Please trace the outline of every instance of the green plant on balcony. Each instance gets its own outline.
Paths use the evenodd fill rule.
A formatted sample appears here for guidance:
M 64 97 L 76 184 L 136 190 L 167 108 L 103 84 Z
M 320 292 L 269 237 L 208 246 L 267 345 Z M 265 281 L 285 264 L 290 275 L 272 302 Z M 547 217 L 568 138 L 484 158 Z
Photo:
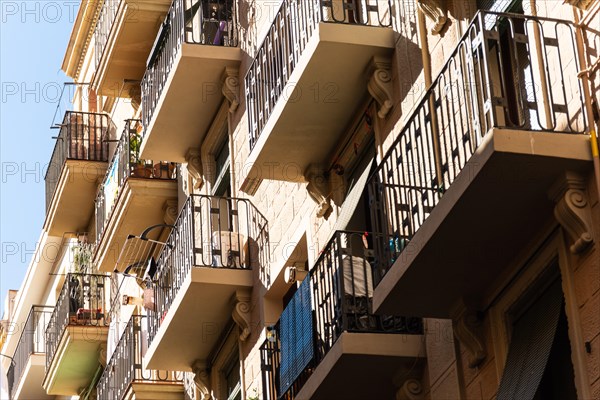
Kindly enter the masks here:
M 140 153 L 141 143 L 142 139 L 140 133 L 135 130 L 131 130 L 129 134 L 129 158 L 130 166 L 133 176 L 137 177 L 148 178 L 152 177 L 152 167 L 147 166 L 145 161 L 140 158 Z
M 249 395 L 247 396 L 247 400 L 260 400 L 259 395 L 258 397 L 258 392 L 256 388 L 253 388 L 253 395 Z
M 73 268 L 75 273 L 88 273 L 91 271 L 92 249 L 92 245 L 87 243 L 79 242 L 74 246 L 72 247 L 73 259 Z

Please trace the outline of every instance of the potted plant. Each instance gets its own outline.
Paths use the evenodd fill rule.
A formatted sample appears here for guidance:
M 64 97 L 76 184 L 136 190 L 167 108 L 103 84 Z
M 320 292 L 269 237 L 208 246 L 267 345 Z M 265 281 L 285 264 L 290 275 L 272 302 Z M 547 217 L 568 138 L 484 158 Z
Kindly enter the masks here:
M 73 265 L 75 273 L 88 273 L 91 269 L 92 249 L 92 245 L 87 243 L 79 242 L 72 248 L 73 256 Z
M 146 165 L 145 161 L 140 158 L 141 135 L 136 131 L 131 131 L 129 137 L 129 148 L 130 166 L 133 176 L 137 177 L 146 178 L 150 178 L 152 175 L 152 167 Z
M 154 164 L 154 169 L 153 173 L 155 178 L 162 179 L 174 179 L 175 163 L 169 162 L 159 162 Z

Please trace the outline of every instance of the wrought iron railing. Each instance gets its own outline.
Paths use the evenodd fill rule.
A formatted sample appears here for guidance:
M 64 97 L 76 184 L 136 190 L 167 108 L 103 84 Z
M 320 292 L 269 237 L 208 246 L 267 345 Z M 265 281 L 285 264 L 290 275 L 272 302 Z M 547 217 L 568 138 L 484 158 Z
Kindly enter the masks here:
M 145 333 L 142 328 L 144 316 L 134 315 L 129 321 L 97 385 L 97 400 L 118 400 L 123 399 L 132 384 L 139 383 L 182 384 L 183 380 L 183 372 L 148 370 L 143 368 L 143 356 L 147 346 Z
M 248 199 L 228 198 L 200 195 L 193 195 L 188 198 L 164 247 L 157 262 L 158 270 L 153 281 L 155 310 L 149 317 L 149 330 L 150 342 L 154 338 L 166 313 L 184 281 L 193 268 L 200 267 L 216 268 L 249 269 L 267 265 L 269 253 L 268 232 L 267 221 Z
M 96 243 L 99 243 L 115 203 L 122 188 L 128 178 L 132 177 L 150 179 L 161 179 L 172 180 L 176 179 L 176 164 L 167 162 L 140 159 L 141 129 L 141 121 L 133 119 L 125 120 L 125 127 L 103 181 L 99 188 L 95 202 L 96 228 Z
M 33 354 L 44 354 L 46 345 L 44 334 L 52 312 L 52 307 L 46 306 L 32 306 L 29 314 L 21 332 L 20 338 L 13 357 L 14 362 L 11 365 L 8 372 L 8 386 L 10 399 L 14 398 L 14 391 L 18 386 L 28 362 L 29 357 Z
M 98 17 L 96 27 L 94 33 L 95 45 L 94 49 L 96 68 L 97 68 L 101 60 L 108 41 L 109 36 L 113 26 L 121 0 L 103 0 L 102 8 Z
M 447 61 L 389 149 L 368 184 L 374 231 L 389 240 L 376 241 L 375 248 L 379 262 L 375 269 L 377 283 L 402 252 L 480 145 L 488 131 L 493 128 L 501 128 L 558 133 L 583 133 L 585 125 L 584 109 L 579 80 L 573 78 L 579 70 L 576 54 L 575 28 L 571 22 L 523 15 L 479 12 Z
M 144 127 L 148 127 L 161 94 L 170 75 L 171 69 L 184 43 L 203 45 L 234 47 L 238 46 L 237 2 L 233 0 L 174 0 L 165 21 L 160 30 L 149 58 L 147 68 L 141 85 L 142 89 L 142 119 Z
M 184 396 L 184 400 L 199 400 L 197 394 L 196 388 L 196 384 L 194 379 L 196 374 L 192 372 L 184 372 L 183 374 Z
M 85 336 L 89 340 L 93 340 L 96 335 L 103 335 L 105 330 L 95 332 L 93 328 L 107 327 L 109 323 L 107 312 L 108 306 L 108 291 L 109 277 L 104 275 L 98 275 L 78 273 L 68 273 L 45 332 L 46 348 L 46 372 L 48 372 L 53 362 L 56 351 L 66 329 L 70 326 L 84 326 L 92 328 Z
M 394 6 L 397 0 L 356 0 L 351 2 L 312 0 L 284 0 L 245 77 L 246 99 L 248 113 L 250 149 L 253 149 L 277 102 L 284 92 L 285 88 L 309 41 L 321 22 L 379 27 L 392 27 L 394 20 Z
M 373 285 L 372 266 L 375 262 L 375 256 L 371 248 L 374 241 L 379 239 L 363 232 L 336 231 L 333 237 L 328 243 L 275 326 L 270 328 L 267 339 L 261 348 L 261 362 L 263 374 L 263 399 L 294 399 L 312 372 L 332 348 L 343 332 L 361 332 L 403 334 L 423 334 L 422 320 L 418 318 L 378 315 L 374 315 L 372 307 Z M 286 313 L 291 306 L 292 312 Z
M 114 127 L 108 115 L 103 114 L 67 111 L 62 122 L 55 146 L 45 175 L 46 195 L 46 208 L 48 209 L 51 203 L 66 160 L 104 161 L 108 161 L 108 140 L 114 131 Z

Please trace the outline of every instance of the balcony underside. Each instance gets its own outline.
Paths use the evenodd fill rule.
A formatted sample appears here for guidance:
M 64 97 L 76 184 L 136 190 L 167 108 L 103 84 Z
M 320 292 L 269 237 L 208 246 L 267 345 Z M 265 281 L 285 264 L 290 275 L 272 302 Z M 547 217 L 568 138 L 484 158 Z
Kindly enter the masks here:
M 172 0 L 120 0 L 118 10 L 94 78 L 94 85 L 100 95 L 116 97 L 131 97 L 131 88 L 136 87 L 139 96 L 139 82 L 144 75 L 147 59 L 163 19 L 166 14 Z M 124 80 L 138 81 L 126 85 Z
M 554 203 L 549 199 L 548 191 L 564 171 L 584 172 L 591 167 L 591 155 L 588 136 L 582 135 L 555 134 L 493 129 L 437 205 L 375 290 L 373 304 L 376 312 L 427 317 L 450 317 L 452 309 L 462 301 L 481 303 L 495 280 L 503 275 L 509 265 L 523 250 L 525 246 L 538 236 L 541 229 L 552 223 Z
M 250 155 L 247 165 L 252 167 L 245 176 L 247 181 L 270 179 L 300 182 L 304 180 L 303 172 L 310 163 L 321 163 L 330 155 L 359 107 L 364 101 L 367 90 L 370 63 L 374 56 L 388 56 L 393 52 L 395 32 L 390 28 L 350 25 L 331 23 L 320 23 L 309 42 L 288 81 Z
M 120 252 L 128 235 L 139 235 L 147 228 L 153 225 L 165 223 L 165 204 L 167 200 L 177 199 L 177 182 L 170 180 L 148 179 L 130 177 L 122 187 L 100 241 L 95 256 L 99 272 L 112 272 L 115 268 Z
M 42 386 L 45 373 L 45 354 L 38 354 L 40 353 L 30 355 L 20 380 L 15 381 L 15 386 L 12 399 L 17 400 L 21 399 L 25 400 L 32 399 L 37 399 L 41 400 L 54 398 L 52 396 L 48 396 Z M 19 379 L 17 376 L 15 379 Z
M 233 307 L 232 301 L 237 290 L 251 290 L 253 283 L 252 270 L 217 268 L 193 267 L 185 280 L 160 326 L 155 337 L 151 343 L 144 359 L 145 368 L 178 371 L 191 371 L 192 364 L 197 360 L 205 360 L 215 345 L 221 337 L 223 331 L 231 320 L 231 314 Z
M 182 383 L 151 382 L 134 382 L 122 400 L 163 400 L 161 399 L 170 400 L 180 400 L 183 398 L 184 388 Z
M 63 334 L 51 364 L 44 380 L 43 387 L 49 395 L 60 395 L 71 396 L 78 395 L 82 389 L 89 385 L 100 363 L 101 354 L 105 353 L 105 349 L 109 328 L 102 326 L 68 326 Z
M 88 230 L 88 226 L 94 210 L 94 200 L 96 193 L 98 181 L 106 174 L 107 162 L 72 160 L 67 160 L 64 165 L 50 205 L 47 212 L 44 228 L 50 236 L 63 236 L 65 232 L 84 232 Z
M 190 147 L 199 148 L 203 138 L 223 100 L 221 81 L 226 67 L 237 67 L 241 59 L 241 50 L 236 47 L 217 46 L 183 43 L 170 72 L 148 126 L 146 127 L 140 155 L 145 159 L 167 160 L 174 162 L 185 162 L 185 154 Z
M 296 397 L 298 399 L 324 400 L 337 399 L 392 399 L 402 382 L 394 382 L 399 377 L 408 378 L 416 378 L 425 361 L 424 341 L 422 335 L 415 335 L 363 333 L 354 333 L 344 332 L 337 341 L 322 361 L 315 369 Z

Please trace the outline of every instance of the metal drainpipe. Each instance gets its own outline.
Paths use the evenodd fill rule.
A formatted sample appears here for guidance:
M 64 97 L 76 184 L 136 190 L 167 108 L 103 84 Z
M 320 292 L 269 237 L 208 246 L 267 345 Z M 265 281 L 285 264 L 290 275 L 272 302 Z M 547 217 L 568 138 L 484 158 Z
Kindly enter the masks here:
M 421 9 L 417 6 L 418 25 L 419 37 L 421 44 L 422 61 L 424 73 L 425 85 L 428 89 L 432 82 L 431 61 L 429 52 L 428 39 L 425 17 Z
M 430 53 L 425 16 L 420 7 L 417 7 L 418 25 L 419 37 L 421 45 L 421 51 L 425 85 L 427 91 L 432 86 L 432 73 Z M 435 111 L 433 95 L 432 97 L 431 95 L 428 103 L 430 111 L 433 137 L 432 138 L 434 153 L 435 151 L 434 158 L 437 180 L 438 187 L 443 189 L 443 174 L 441 168 L 441 149 L 439 139 L 439 131 Z
M 600 124 L 600 121 L 594 121 L 594 115 L 592 105 L 592 100 L 590 92 L 590 83 L 594 78 L 592 73 L 589 77 L 586 69 L 577 75 L 581 79 L 586 109 L 586 113 L 589 119 L 589 124 L 590 144 L 593 158 L 595 179 L 598 196 L 600 199 L 600 155 L 597 137 L 597 125 Z M 573 7 L 573 12 L 575 27 L 578 60 L 581 67 L 583 68 L 587 66 L 586 54 L 583 37 L 583 29 L 586 25 L 580 25 L 579 10 L 575 7 Z
M 552 108 L 551 110 L 549 91 L 550 90 L 545 68 L 543 64 L 544 62 L 544 55 L 542 51 L 542 44 L 541 25 L 534 22 L 533 29 L 533 40 L 535 44 L 535 53 L 537 58 L 536 62 L 541 85 L 541 89 L 545 118 L 547 127 L 551 127 L 553 123 L 552 118 Z M 537 9 L 535 0 L 531 0 L 530 3 L 531 14 L 537 17 Z

